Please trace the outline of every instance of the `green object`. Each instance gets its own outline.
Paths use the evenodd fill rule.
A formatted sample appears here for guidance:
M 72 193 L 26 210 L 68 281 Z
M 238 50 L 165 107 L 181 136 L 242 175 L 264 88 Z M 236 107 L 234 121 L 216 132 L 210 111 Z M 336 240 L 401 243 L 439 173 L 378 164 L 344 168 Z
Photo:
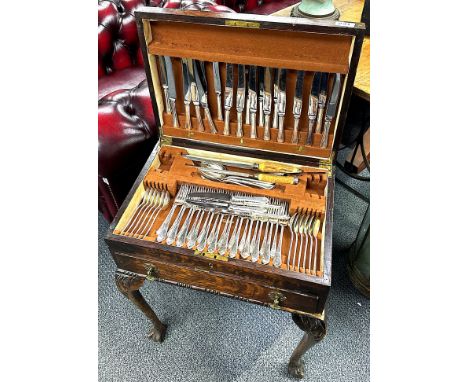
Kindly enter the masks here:
M 354 243 L 350 250 L 348 260 L 348 272 L 351 280 L 354 285 L 361 293 L 367 297 L 370 297 L 370 208 L 368 208 L 361 224 L 358 234 Z
M 321 18 L 334 19 L 338 19 L 340 14 L 333 4 L 333 0 L 302 0 L 299 6 L 294 7 L 290 16 L 297 17 Z

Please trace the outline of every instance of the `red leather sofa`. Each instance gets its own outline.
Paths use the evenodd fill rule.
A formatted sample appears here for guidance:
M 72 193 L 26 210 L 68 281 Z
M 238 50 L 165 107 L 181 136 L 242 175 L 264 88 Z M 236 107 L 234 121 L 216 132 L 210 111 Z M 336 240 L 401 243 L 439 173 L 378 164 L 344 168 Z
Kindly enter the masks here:
M 146 5 L 207 11 L 224 12 L 242 11 L 251 13 L 268 14 L 299 0 L 265 0 L 259 7 L 259 0 L 173 0 L 98 0 L 98 208 L 108 221 L 112 220 L 131 187 L 158 139 L 156 122 L 153 113 L 145 75 L 142 54 L 139 46 L 134 11 L 139 7 Z

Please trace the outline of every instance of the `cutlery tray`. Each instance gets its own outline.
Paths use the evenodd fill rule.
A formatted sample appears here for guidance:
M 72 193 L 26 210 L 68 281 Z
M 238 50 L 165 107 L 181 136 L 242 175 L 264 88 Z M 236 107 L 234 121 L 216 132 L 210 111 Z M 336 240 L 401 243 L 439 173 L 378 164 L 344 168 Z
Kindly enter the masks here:
M 160 139 L 110 227 L 106 240 L 119 270 L 138 276 L 228 296 L 307 316 L 323 313 L 331 282 L 332 230 L 334 178 L 332 164 L 345 120 L 365 28 L 360 24 L 238 14 L 222 14 L 154 8 L 143 8 L 136 12 L 140 41 L 155 116 L 160 126 Z M 267 263 L 237 254 L 233 257 L 213 252 L 169 244 L 164 240 L 159 243 L 157 232 L 172 210 L 177 195 L 185 185 L 265 197 L 284 206 L 289 217 L 315 215 L 316 237 L 306 230 L 308 219 L 304 218 L 295 234 L 292 223 L 285 224 L 280 249 L 281 265 L 275 266 L 272 259 Z M 237 136 L 238 128 L 236 101 L 238 65 L 286 69 L 284 129 L 284 142 L 278 142 L 278 128 L 270 128 L 270 140 L 263 140 L 264 127 L 256 126 L 257 138 L 250 138 L 251 124 L 246 123 L 243 110 L 242 136 Z M 253 163 L 266 161 L 297 166 L 302 170 L 297 184 L 278 184 L 270 191 L 209 180 L 201 177 L 191 160 L 184 158 L 183 154 L 203 156 L 209 159 Z M 207 104 L 217 131 L 210 133 L 209 122 L 202 108 L 204 131 L 199 131 L 194 104 L 190 103 L 191 129 L 184 128 L 186 120 L 182 68 L 182 58 L 204 61 L 207 83 Z M 340 82 L 337 87 L 336 112 L 331 120 L 327 146 L 321 147 L 322 133 L 313 132 L 311 144 L 306 144 L 309 120 L 308 107 L 314 76 L 318 73 L 330 73 L 325 88 L 330 100 L 339 73 Z M 218 99 L 215 91 L 213 62 L 219 62 L 223 106 L 226 89 L 226 68 L 228 63 L 234 65 L 233 80 L 233 102 L 229 118 L 229 135 L 225 134 L 223 121 L 217 119 Z M 167 109 L 159 60 L 161 56 L 170 56 L 176 92 L 175 107 L 180 127 L 174 127 L 173 114 Z M 141 205 L 149 191 L 166 192 L 170 199 L 152 221 Z M 305 71 L 301 97 L 302 105 L 298 123 L 298 143 L 291 143 L 295 118 L 292 112 L 298 71 Z M 235 235 L 234 218 L 225 215 L 218 220 L 218 232 L 227 232 L 229 237 Z M 148 235 L 131 235 L 126 231 L 136 217 L 146 222 Z M 318 251 L 305 251 L 301 261 L 288 259 L 294 246 L 312 248 L 312 239 Z M 268 237 L 265 227 L 258 224 L 258 234 L 261 239 Z M 227 166 L 228 170 L 250 173 L 254 171 Z M 178 216 L 176 211 L 169 222 L 171 227 Z M 180 215 L 187 220 L 188 210 Z M 248 99 L 248 78 L 245 87 Z M 186 227 L 192 229 L 195 220 Z M 272 99 L 271 116 L 274 109 Z

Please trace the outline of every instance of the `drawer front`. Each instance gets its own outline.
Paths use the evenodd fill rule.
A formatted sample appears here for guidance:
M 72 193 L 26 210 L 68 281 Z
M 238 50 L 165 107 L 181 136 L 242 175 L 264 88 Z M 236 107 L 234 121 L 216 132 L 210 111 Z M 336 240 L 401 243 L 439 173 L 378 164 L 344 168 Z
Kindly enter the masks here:
M 149 270 L 152 277 L 156 280 L 227 296 L 288 311 L 308 314 L 319 313 L 323 310 L 324 301 L 318 295 L 301 293 L 301 292 L 277 287 L 233 274 L 224 273 L 216 271 L 213 263 L 208 263 L 208 267 L 189 267 L 177 264 L 171 264 L 154 260 L 141 259 L 132 255 L 119 252 L 113 252 L 114 258 L 119 268 L 142 275 L 147 275 Z

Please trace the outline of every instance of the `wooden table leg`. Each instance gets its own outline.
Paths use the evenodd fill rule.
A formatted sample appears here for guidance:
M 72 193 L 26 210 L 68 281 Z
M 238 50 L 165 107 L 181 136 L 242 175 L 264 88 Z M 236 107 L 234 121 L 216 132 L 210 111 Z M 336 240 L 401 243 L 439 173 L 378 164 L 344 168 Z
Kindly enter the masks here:
M 324 315 L 317 317 L 306 316 L 293 313 L 292 318 L 298 327 L 305 332 L 303 337 L 294 351 L 289 361 L 288 370 L 289 374 L 293 377 L 300 378 L 304 378 L 304 363 L 302 356 L 314 345 L 323 339 L 326 333 L 326 327 Z
M 159 319 L 153 310 L 144 298 L 138 289 L 145 283 L 145 278 L 137 274 L 118 269 L 115 273 L 115 281 L 117 286 L 121 293 L 125 295 L 138 309 L 142 311 L 153 324 L 153 328 L 149 331 L 148 337 L 157 342 L 163 342 L 167 327 Z

